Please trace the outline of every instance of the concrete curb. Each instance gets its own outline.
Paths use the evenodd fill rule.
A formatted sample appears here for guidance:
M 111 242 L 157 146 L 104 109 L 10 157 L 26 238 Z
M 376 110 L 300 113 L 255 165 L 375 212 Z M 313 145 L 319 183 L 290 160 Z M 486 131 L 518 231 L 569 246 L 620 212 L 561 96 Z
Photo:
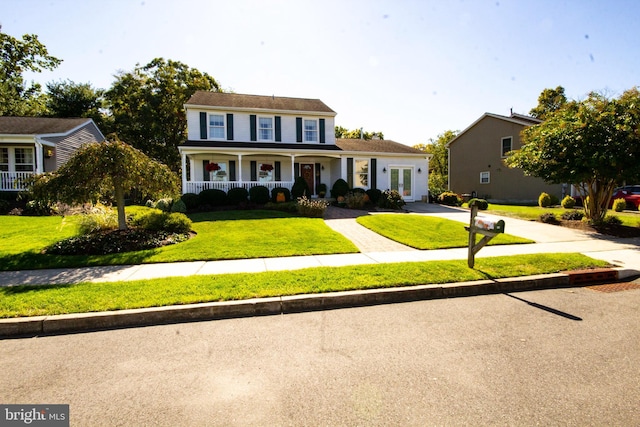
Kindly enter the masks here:
M 174 323 L 293 313 L 424 300 L 459 297 L 590 285 L 624 279 L 639 275 L 639 271 L 627 269 L 606 268 L 573 272 L 457 283 L 438 285 L 421 285 L 405 287 L 301 295 L 233 301 L 194 304 L 115 311 L 20 318 L 0 319 L 0 338 L 7 338 L 83 332 Z

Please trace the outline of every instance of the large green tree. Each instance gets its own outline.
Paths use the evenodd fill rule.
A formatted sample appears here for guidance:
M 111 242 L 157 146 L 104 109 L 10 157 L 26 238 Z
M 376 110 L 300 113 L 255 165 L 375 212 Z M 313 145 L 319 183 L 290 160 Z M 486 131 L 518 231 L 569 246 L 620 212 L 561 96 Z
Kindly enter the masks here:
M 28 86 L 22 74 L 27 71 L 40 72 L 46 69 L 51 70 L 57 67 L 62 61 L 50 55 L 45 46 L 38 39 L 37 35 L 29 34 L 23 35 L 21 40 L 1 32 L 0 26 L 0 116 L 26 116 L 39 115 L 45 112 L 44 97 L 39 84 L 31 82 Z
M 81 117 L 92 118 L 104 133 L 106 130 L 103 125 L 104 117 L 102 112 L 103 102 L 103 90 L 94 88 L 90 83 L 76 83 L 70 80 L 54 82 L 47 83 L 46 109 L 47 111 L 46 115 L 52 117 Z
M 359 129 L 350 130 L 341 126 L 335 126 L 335 138 L 355 139 L 359 139 L 370 140 L 375 138 L 380 139 L 384 139 L 384 133 L 380 132 L 363 131 L 361 128 Z
M 55 172 L 40 175 L 36 177 L 31 186 L 31 194 L 35 199 L 48 203 L 60 201 L 71 204 L 90 202 L 107 198 L 113 198 L 117 206 L 119 229 L 123 230 L 127 228 L 125 210 L 125 194 L 135 190 L 150 197 L 159 198 L 166 196 L 173 196 L 179 193 L 178 177 L 165 165 L 150 158 L 140 151 L 123 142 L 117 140 L 112 142 L 92 143 L 82 146 L 71 159 Z
M 565 89 L 561 86 L 559 86 L 554 89 L 550 88 L 544 89 L 538 97 L 538 105 L 530 110 L 529 114 L 534 117 L 544 120 L 548 114 L 550 114 L 560 109 L 568 102 L 565 93 Z
M 521 132 L 522 147 L 506 160 L 508 166 L 522 168 L 526 174 L 542 178 L 549 183 L 569 183 L 577 186 L 585 199 L 585 216 L 593 222 L 601 222 L 604 218 L 615 186 L 625 181 L 635 181 L 640 178 L 640 99 L 640 93 L 636 87 L 625 92 L 618 98 L 609 98 L 596 93 L 591 93 L 586 100 L 568 102 L 562 107 L 547 115 L 544 122 L 527 128 Z
M 429 163 L 429 188 L 432 193 L 437 194 L 447 190 L 448 186 L 448 155 L 447 144 L 451 141 L 458 135 L 459 131 L 448 130 L 439 135 L 436 139 L 430 138 L 426 144 L 417 144 L 412 147 L 433 155 Z
M 141 150 L 151 157 L 165 163 L 174 171 L 179 171 L 180 161 L 177 146 L 186 140 L 186 117 L 184 111 L 184 104 L 196 90 L 221 91 L 220 85 L 212 76 L 191 68 L 180 62 L 156 58 L 146 65 L 137 67 L 131 72 L 120 72 L 111 88 L 105 94 L 114 123 L 114 130 L 120 139 L 134 141 L 135 147 Z

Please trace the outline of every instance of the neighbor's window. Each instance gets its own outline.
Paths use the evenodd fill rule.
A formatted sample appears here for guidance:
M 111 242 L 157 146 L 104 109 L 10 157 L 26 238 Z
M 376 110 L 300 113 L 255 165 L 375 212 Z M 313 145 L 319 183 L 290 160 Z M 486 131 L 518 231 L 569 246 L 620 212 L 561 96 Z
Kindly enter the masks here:
M 273 118 L 267 117 L 260 117 L 259 120 L 258 139 L 261 141 L 273 141 Z
M 8 148 L 4 147 L 0 149 L 0 171 L 8 171 L 9 169 L 9 159 Z
M 490 183 L 490 172 L 486 171 L 487 172 L 481 172 L 480 175 L 480 183 L 482 184 L 486 184 Z
M 313 120 L 305 119 L 304 122 L 304 142 L 318 142 L 318 124 L 317 120 Z
M 217 139 L 222 139 L 225 137 L 224 122 L 224 115 L 209 115 L 209 134 L 210 138 Z
M 354 187 L 368 188 L 369 166 L 369 159 L 354 159 L 354 172 L 353 183 Z
M 502 137 L 502 142 L 501 153 L 502 157 L 507 157 L 509 152 L 512 151 L 512 137 L 504 137 L 503 139 Z
M 34 171 L 34 163 L 33 148 L 15 148 L 15 171 Z

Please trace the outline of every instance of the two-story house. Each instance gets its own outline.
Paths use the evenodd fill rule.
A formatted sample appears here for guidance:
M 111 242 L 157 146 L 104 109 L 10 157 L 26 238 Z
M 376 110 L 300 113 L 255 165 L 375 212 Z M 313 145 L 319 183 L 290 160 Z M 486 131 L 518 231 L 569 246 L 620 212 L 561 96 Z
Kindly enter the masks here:
M 563 184 L 548 184 L 542 179 L 525 175 L 521 169 L 508 167 L 504 162 L 510 151 L 519 149 L 521 145 L 520 132 L 527 127 L 540 123 L 540 119 L 513 113 L 509 116 L 485 113 L 456 137 L 448 143 L 448 153 L 449 189 L 457 193 L 474 195 L 494 202 L 513 203 L 536 203 L 540 194 L 544 192 L 561 198 L 572 190 Z
M 353 188 L 397 189 L 407 201 L 419 200 L 428 194 L 428 154 L 402 144 L 388 140 L 335 139 L 335 112 L 320 100 L 199 91 L 195 93 L 185 105 L 187 120 L 188 140 L 179 147 L 182 163 L 182 193 L 196 193 L 213 187 L 227 192 L 230 188 L 263 185 L 270 189 L 277 187 L 291 188 L 296 178 L 301 176 L 305 179 L 313 195 L 317 195 L 320 184 L 325 184 L 329 190 L 337 179 L 344 179 Z
M 19 191 L 23 189 L 26 179 L 32 175 L 41 173 L 54 171 L 64 164 L 82 144 L 95 141 L 101 142 L 106 139 L 91 118 L 54 118 L 32 117 L 0 117 L 0 191 Z

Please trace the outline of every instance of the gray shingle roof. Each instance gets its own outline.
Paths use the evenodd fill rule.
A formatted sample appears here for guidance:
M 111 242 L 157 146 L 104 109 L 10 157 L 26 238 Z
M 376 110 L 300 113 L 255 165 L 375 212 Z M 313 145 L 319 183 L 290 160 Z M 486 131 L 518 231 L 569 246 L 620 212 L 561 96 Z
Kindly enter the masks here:
M 186 105 L 203 106 L 209 106 L 239 108 L 290 111 L 332 113 L 336 113 L 319 99 L 313 99 L 295 98 L 271 96 L 251 95 L 202 91 L 198 91 L 187 101 Z
M 347 139 L 336 139 L 336 144 L 342 151 L 361 151 L 365 152 L 388 153 L 415 154 L 421 154 L 426 155 L 426 154 L 412 147 L 390 140 L 375 140 Z
M 28 135 L 49 134 L 65 133 L 88 122 L 91 119 L 85 118 L 55 118 L 33 117 L 12 117 L 2 116 L 0 119 L 0 134 Z

